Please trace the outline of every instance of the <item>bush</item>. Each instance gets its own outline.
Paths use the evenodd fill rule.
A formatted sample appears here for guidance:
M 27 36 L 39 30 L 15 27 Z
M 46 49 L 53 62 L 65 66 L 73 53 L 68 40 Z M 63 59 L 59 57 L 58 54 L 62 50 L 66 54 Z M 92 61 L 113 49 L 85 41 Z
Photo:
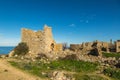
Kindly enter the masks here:
M 113 78 L 117 80 L 120 80 L 120 70 L 119 69 L 107 68 L 108 69 L 104 69 L 103 73 L 108 76 Z
M 24 54 L 28 53 L 29 49 L 26 43 L 22 42 L 17 45 L 19 46 L 16 46 L 14 50 L 14 54 L 21 55 L 26 55 Z
M 35 62 L 31 62 L 31 63 L 23 61 L 19 62 L 15 62 L 13 61 L 9 62 L 10 64 L 16 67 L 29 72 L 35 75 L 42 77 L 45 77 L 40 73 L 43 72 L 49 73 L 55 70 L 60 70 L 61 71 L 62 70 L 76 72 L 86 72 L 87 73 L 92 72 L 97 70 L 98 64 L 96 63 L 86 62 L 82 61 L 70 60 L 58 60 L 56 61 L 52 61 L 49 63 L 45 63 L 37 61 Z
M 120 68 L 120 63 L 118 63 L 114 66 L 116 66 L 116 68 Z
M 97 75 L 91 75 L 83 74 L 85 75 L 80 74 L 76 74 L 74 75 L 75 79 L 76 80 L 109 80 L 105 78 Z
M 108 58 L 109 57 L 115 57 L 116 59 L 120 58 L 120 53 L 102 53 L 103 56 Z
M 56 61 L 52 61 L 48 66 L 49 66 L 51 70 L 63 70 L 77 72 L 89 72 L 97 70 L 97 68 L 98 64 L 90 62 L 79 61 L 75 60 L 60 60 Z

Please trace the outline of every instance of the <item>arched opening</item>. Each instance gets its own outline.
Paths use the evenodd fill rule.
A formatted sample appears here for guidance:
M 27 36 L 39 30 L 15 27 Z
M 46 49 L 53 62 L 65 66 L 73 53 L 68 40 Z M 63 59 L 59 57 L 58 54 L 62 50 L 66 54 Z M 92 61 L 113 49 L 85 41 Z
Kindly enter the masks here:
M 54 49 L 54 44 L 52 42 L 51 47 L 52 52 Z
M 103 47 L 102 48 L 101 50 L 103 51 L 107 51 L 107 48 Z

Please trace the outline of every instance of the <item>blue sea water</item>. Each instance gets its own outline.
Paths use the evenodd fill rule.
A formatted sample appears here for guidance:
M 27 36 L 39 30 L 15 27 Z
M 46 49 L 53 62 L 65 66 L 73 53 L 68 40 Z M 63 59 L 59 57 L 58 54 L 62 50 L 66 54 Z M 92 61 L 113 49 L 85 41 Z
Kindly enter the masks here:
M 14 49 L 14 46 L 0 46 L 0 54 L 7 54 L 12 50 Z

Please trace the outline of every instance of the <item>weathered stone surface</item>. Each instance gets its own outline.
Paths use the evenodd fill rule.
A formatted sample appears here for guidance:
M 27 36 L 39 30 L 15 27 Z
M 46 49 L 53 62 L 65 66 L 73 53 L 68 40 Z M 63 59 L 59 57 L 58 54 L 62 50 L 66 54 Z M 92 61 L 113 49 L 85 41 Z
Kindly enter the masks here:
M 1 55 L 0 57 L 2 58 L 6 58 L 8 56 L 6 55 Z
M 56 51 L 61 51 L 62 49 L 62 44 L 56 44 L 56 43 L 53 38 L 52 33 L 52 28 L 47 26 L 46 24 L 44 27 L 44 30 L 43 31 L 39 31 L 35 32 L 31 30 L 25 29 L 23 27 L 22 32 L 22 42 L 26 42 L 28 46 L 30 51 L 29 52 L 31 55 L 32 57 L 32 53 L 34 56 L 36 54 L 43 53 L 47 53 L 53 51 L 58 52 Z
M 21 42 L 23 42 L 27 43 L 28 47 L 29 47 L 29 51 L 27 55 L 24 55 L 29 58 L 29 57 L 33 59 L 33 62 L 35 58 L 40 58 L 40 59 L 44 56 L 38 55 L 41 54 L 45 54 L 45 56 L 49 59 L 55 60 L 61 58 L 65 58 L 65 56 L 69 57 L 67 58 L 71 58 L 70 56 L 66 56 L 69 55 L 73 55 L 74 53 L 77 57 L 76 58 L 74 56 L 73 60 L 75 58 L 75 60 L 77 58 L 79 60 L 94 62 L 96 61 L 101 62 L 103 62 L 107 59 L 103 58 L 102 57 L 102 53 L 103 51 L 108 52 L 111 50 L 109 49 L 116 49 L 117 53 L 118 52 L 120 51 L 120 41 L 116 41 L 116 44 L 112 44 L 112 41 L 111 43 L 105 42 L 96 41 L 92 42 L 88 42 L 80 44 L 72 44 L 70 45 L 70 49 L 68 48 L 69 49 L 64 49 L 64 52 L 63 49 L 63 45 L 61 44 L 57 44 L 53 38 L 52 32 L 52 28 L 47 26 L 48 25 L 45 25 L 43 30 L 41 31 L 33 31 L 28 29 L 24 29 L 23 27 L 22 31 L 22 35 Z M 94 56 L 88 55 L 93 49 L 93 53 L 94 52 L 96 56 L 92 57 Z M 15 51 L 11 51 L 9 55 L 9 57 L 12 57 L 14 52 Z M 16 55 L 15 55 L 16 57 L 18 56 Z
M 54 71 L 52 75 L 51 80 L 74 80 L 72 77 L 68 76 L 67 75 L 64 71 Z
M 88 42 L 80 44 L 72 44 L 70 45 L 70 49 L 76 52 L 81 52 L 81 54 L 87 54 L 92 52 L 93 53 L 97 53 L 97 56 L 101 56 L 102 54 L 101 55 L 102 51 L 103 51 L 106 50 L 104 51 L 109 52 L 109 51 L 108 47 L 109 48 L 108 44 L 110 43 L 104 42 L 94 41 L 96 42 Z M 105 50 L 103 50 L 103 49 L 104 49 Z
M 14 50 L 12 50 L 9 54 L 8 56 L 11 57 L 15 56 L 14 55 Z
M 120 52 L 120 40 L 119 40 L 117 41 L 116 42 L 116 52 Z

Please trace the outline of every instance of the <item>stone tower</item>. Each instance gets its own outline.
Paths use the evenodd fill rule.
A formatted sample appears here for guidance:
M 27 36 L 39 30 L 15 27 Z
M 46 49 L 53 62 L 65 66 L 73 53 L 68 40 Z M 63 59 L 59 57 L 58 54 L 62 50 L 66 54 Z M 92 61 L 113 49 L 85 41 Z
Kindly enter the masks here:
M 55 42 L 53 38 L 52 31 L 51 27 L 48 27 L 46 24 L 44 27 L 44 39 L 45 45 L 44 49 L 45 47 L 45 52 L 49 52 L 54 50 L 55 44 Z
M 59 45 L 55 43 L 54 39 L 53 38 L 52 32 L 52 28 L 47 26 L 48 25 L 45 25 L 43 31 L 35 31 L 37 32 L 28 29 L 22 28 L 22 33 L 21 42 L 23 42 L 27 43 L 27 44 L 29 48 L 29 52 L 30 54 L 34 54 L 47 53 L 53 51 L 57 51 L 62 50 L 62 44 L 59 44 Z

